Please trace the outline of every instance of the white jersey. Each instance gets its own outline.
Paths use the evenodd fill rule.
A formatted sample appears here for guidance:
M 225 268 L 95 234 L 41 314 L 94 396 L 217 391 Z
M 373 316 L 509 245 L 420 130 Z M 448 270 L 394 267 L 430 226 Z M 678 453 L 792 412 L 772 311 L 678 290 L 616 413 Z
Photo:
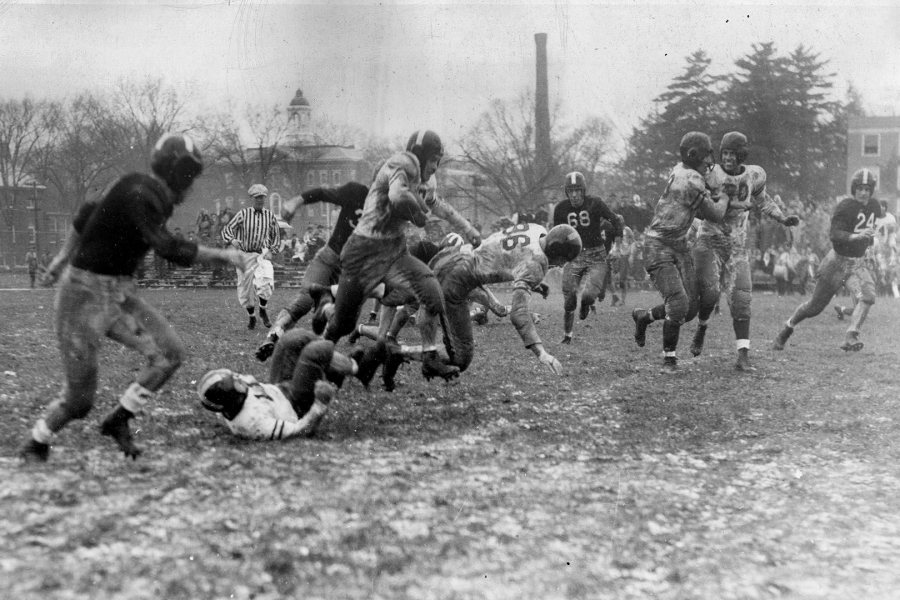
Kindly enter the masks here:
M 549 267 L 549 262 L 540 245 L 540 238 L 547 235 L 547 230 L 542 226 L 532 223 L 522 223 L 493 234 L 486 238 L 474 252 L 478 271 L 489 272 L 510 271 L 515 288 L 532 290 L 541 283 Z
M 236 436 L 256 440 L 279 440 L 301 435 L 310 435 L 327 410 L 327 406 L 316 399 L 308 413 L 301 418 L 298 417 L 291 403 L 278 385 L 260 383 L 251 377 L 241 376 L 249 386 L 249 391 L 242 410 L 231 420 L 225 420 L 228 427 Z

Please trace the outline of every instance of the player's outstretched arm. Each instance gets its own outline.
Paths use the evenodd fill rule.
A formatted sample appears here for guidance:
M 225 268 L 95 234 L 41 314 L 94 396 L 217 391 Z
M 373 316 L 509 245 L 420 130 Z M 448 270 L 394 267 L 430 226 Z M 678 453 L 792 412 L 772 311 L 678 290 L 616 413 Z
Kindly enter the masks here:
M 80 235 L 74 228 L 70 228 L 69 232 L 63 245 L 42 274 L 40 280 L 42 286 L 49 287 L 55 284 L 58 280 L 62 270 L 69 261 L 71 257 L 74 253 L 80 241 Z
M 235 248 L 231 247 L 220 249 L 202 245 L 198 245 L 197 252 L 194 261 L 206 264 L 232 265 L 242 270 L 244 267 L 243 253 Z

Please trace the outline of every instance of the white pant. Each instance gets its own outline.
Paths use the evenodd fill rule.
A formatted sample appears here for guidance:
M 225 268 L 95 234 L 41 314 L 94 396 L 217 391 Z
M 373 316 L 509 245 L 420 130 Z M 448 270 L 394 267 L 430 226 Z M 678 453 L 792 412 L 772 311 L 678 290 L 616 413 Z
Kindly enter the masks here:
M 251 253 L 243 252 L 244 270 L 236 269 L 237 275 L 237 291 L 239 302 L 244 309 L 257 306 L 257 298 L 267 301 L 271 298 L 274 290 L 274 280 L 272 263 L 268 259 L 263 259 L 259 253 Z

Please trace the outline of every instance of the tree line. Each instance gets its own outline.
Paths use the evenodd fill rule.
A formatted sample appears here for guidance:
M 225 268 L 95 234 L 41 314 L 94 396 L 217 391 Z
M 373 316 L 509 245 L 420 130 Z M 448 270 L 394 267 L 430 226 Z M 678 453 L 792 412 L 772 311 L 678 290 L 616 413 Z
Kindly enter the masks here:
M 535 117 L 533 92 L 527 90 L 514 98 L 494 100 L 459 140 L 446 140 L 471 177 L 469 181 L 453 180 L 453 195 L 486 213 L 498 216 L 537 209 L 561 194 L 562 175 L 569 170 L 583 171 L 593 192 L 630 197 L 634 192 L 653 203 L 677 157 L 677 143 L 685 132 L 696 129 L 710 134 L 715 144 L 726 131 L 739 130 L 749 136 L 751 162 L 767 169 L 770 189 L 810 205 L 844 192 L 848 117 L 863 114 L 860 95 L 850 86 L 842 100 L 836 100 L 832 91 L 835 74 L 827 71 L 828 61 L 803 45 L 782 56 L 772 42 L 754 44 L 750 53 L 737 60 L 725 76 L 712 73 L 712 59 L 701 49 L 686 57 L 686 66 L 653 102 L 653 109 L 631 130 L 622 151 L 612 124 L 597 115 L 577 120 L 567 119 L 564 104 L 557 102 L 551 109 L 551 161 L 541 166 L 535 156 Z M 145 170 L 154 143 L 165 131 L 180 130 L 195 137 L 208 160 L 227 163 L 244 184 L 265 180 L 284 156 L 282 149 L 289 119 L 285 106 L 239 108 L 228 102 L 216 113 L 194 115 L 189 95 L 180 94 L 157 79 L 123 80 L 103 95 L 85 91 L 68 100 L 0 99 L 0 185 L 16 187 L 31 176 L 52 189 L 70 211 L 101 191 L 114 177 L 132 170 Z M 406 141 L 380 139 L 358 129 L 317 117 L 311 127 L 316 144 L 357 145 L 373 166 Z

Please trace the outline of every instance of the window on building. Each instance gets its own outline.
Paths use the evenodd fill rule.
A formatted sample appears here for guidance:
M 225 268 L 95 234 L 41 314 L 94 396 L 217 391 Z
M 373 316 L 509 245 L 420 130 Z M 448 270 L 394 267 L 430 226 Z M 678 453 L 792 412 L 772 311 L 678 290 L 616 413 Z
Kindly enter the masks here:
M 880 152 L 880 134 L 863 134 L 863 141 L 862 156 L 879 156 Z
M 315 186 L 315 172 L 313 171 L 309 171 L 306 176 L 307 188 L 311 188 Z
M 328 175 L 328 171 L 322 170 L 323 171 L 319 171 L 319 178 L 320 184 L 324 187 L 328 185 L 329 179 Z
M 332 171 L 332 184 L 336 186 L 339 186 L 341 182 L 341 171 L 337 170 L 333 170 L 335 171 Z

